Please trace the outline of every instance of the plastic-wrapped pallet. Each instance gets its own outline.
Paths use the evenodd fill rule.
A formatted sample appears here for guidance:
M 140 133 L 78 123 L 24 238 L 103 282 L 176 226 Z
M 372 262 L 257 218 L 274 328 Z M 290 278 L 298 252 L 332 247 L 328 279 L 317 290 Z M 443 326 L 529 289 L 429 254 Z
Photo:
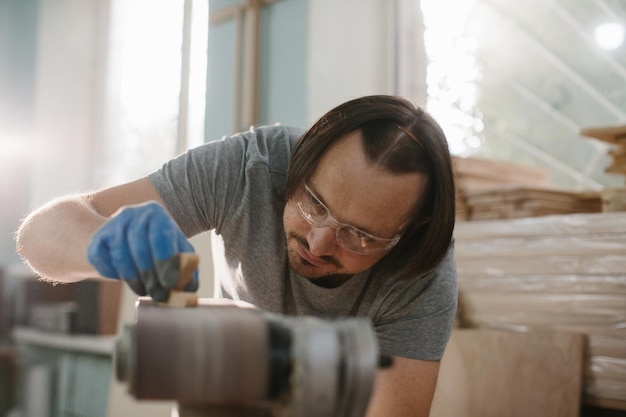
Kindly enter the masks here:
M 575 214 L 503 220 L 459 222 L 455 230 L 457 263 L 459 274 L 460 297 L 459 320 L 462 327 L 495 328 L 516 331 L 527 331 L 535 329 L 554 329 L 577 332 L 587 335 L 584 383 L 585 403 L 626 410 L 626 212 Z

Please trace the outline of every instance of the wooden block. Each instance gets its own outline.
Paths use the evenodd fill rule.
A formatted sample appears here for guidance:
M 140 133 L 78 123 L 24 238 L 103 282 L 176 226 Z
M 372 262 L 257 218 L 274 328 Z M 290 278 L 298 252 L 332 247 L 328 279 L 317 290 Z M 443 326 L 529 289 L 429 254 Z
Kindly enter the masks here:
M 178 283 L 173 289 L 179 291 L 184 289 L 191 279 L 192 279 L 194 271 L 198 268 L 199 262 L 199 258 L 197 254 L 193 253 L 180 253 L 178 256 L 178 261 L 179 265 L 178 267 L 180 275 Z
M 159 304 L 168 307 L 194 307 L 198 305 L 198 299 L 197 295 L 182 291 L 192 278 L 194 271 L 198 268 L 199 262 L 199 258 L 197 254 L 193 253 L 180 253 L 177 258 L 179 273 L 179 280 L 176 286 L 171 290 L 167 301 Z
M 499 417 L 503 416 L 518 417 L 534 416 L 541 417 L 578 417 L 581 401 L 584 336 L 580 334 L 560 332 L 541 332 L 521 333 L 487 330 L 455 329 L 442 359 L 438 383 L 430 413 L 430 417 Z

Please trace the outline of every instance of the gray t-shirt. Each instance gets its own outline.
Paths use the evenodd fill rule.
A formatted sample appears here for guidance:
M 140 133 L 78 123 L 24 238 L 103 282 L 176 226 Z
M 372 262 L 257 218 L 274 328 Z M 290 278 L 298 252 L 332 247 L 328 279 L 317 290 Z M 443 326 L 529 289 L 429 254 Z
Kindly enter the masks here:
M 291 151 L 303 130 L 282 126 L 269 126 L 256 128 L 194 148 L 167 163 L 159 170 L 150 174 L 149 178 L 184 233 L 189 236 L 213 229 L 222 244 L 214 246 L 216 296 L 245 301 L 271 312 L 332 318 L 354 315 L 371 319 L 378 336 L 381 351 L 387 354 L 425 360 L 439 360 L 448 341 L 456 309 L 457 295 L 456 270 L 452 246 L 446 257 L 433 272 L 409 279 L 388 273 L 384 275 L 369 270 L 356 275 L 335 289 L 322 287 L 294 272 L 288 265 L 286 239 L 282 221 L 285 202 L 285 184 Z

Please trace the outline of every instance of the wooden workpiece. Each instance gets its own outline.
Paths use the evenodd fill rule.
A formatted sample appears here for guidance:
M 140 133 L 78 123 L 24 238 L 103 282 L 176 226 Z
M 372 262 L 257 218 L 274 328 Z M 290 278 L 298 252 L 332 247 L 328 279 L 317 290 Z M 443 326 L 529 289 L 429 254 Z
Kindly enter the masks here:
M 164 303 L 161 304 L 168 307 L 194 307 L 198 305 L 198 297 L 196 294 L 185 292 L 183 290 L 192 278 L 195 270 L 198 268 L 199 262 L 199 258 L 197 254 L 193 253 L 180 253 L 177 257 L 179 273 L 179 279 L 178 283 L 170 292 L 168 300 Z

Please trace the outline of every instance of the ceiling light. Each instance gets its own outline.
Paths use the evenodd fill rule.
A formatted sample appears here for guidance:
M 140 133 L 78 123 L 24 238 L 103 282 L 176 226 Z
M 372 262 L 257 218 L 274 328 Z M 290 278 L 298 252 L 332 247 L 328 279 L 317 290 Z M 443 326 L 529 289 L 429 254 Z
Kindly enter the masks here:
M 595 38 L 596 42 L 602 49 L 611 50 L 618 48 L 622 44 L 624 40 L 625 34 L 625 30 L 624 25 L 617 23 L 606 23 L 600 25 L 596 27 L 595 32 Z

